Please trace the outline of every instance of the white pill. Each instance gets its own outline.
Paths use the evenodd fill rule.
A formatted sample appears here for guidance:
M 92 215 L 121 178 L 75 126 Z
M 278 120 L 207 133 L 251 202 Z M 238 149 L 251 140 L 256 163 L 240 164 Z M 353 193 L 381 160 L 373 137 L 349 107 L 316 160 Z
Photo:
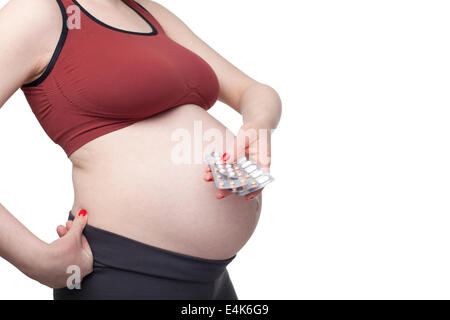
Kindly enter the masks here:
M 219 171 L 220 173 L 225 174 L 226 172 L 224 169 L 220 169 Z
M 248 160 L 244 157 L 241 158 L 236 162 L 240 164 L 245 162 Z
M 236 176 L 235 172 L 231 171 L 233 172 L 229 172 L 228 176 L 231 177 L 235 177 Z
M 263 171 L 261 170 L 257 170 L 255 171 L 250 174 L 252 178 L 256 178 L 262 175 L 263 173 Z
M 270 180 L 269 176 L 265 175 L 263 176 L 262 176 L 258 178 L 256 178 L 256 181 L 260 184 L 262 184 L 268 181 L 269 180 Z
M 253 164 L 252 163 L 251 161 L 247 161 L 240 166 L 245 169 L 247 167 Z
M 246 168 L 245 169 L 246 172 L 250 173 L 256 170 L 257 168 L 257 166 L 256 165 L 252 165 Z

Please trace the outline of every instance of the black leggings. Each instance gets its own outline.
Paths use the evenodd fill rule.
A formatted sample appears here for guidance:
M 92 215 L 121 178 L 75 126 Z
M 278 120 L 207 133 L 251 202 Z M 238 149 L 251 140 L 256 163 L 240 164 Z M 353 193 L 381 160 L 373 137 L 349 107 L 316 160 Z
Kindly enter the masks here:
M 77 299 L 93 299 L 97 300 L 108 299 L 128 299 L 145 300 L 149 299 L 164 300 L 196 299 L 238 300 L 232 283 L 229 277 L 226 267 L 234 258 L 223 260 L 210 260 L 177 253 L 152 246 L 88 225 L 83 232 L 91 247 L 94 258 L 93 272 L 84 278 L 81 284 L 81 289 L 54 289 L 54 300 Z M 73 220 L 73 216 L 70 211 L 69 219 Z

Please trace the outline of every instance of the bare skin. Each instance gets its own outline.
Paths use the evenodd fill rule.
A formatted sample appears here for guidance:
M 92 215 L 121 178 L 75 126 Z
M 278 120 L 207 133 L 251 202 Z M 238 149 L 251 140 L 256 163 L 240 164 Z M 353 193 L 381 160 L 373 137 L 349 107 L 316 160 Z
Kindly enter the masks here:
M 65 287 L 65 267 L 72 264 L 82 265 L 83 275 L 92 271 L 92 254 L 82 232 L 86 223 L 164 249 L 209 259 L 227 259 L 236 254 L 252 235 L 259 218 L 261 207 L 261 192 L 242 197 L 227 194 L 217 190 L 204 163 L 177 164 L 172 161 L 171 153 L 176 143 L 170 138 L 175 130 L 184 129 L 194 136 L 194 121 L 201 121 L 204 130 L 215 129 L 225 137 L 226 128 L 203 109 L 194 105 L 183 105 L 117 131 L 107 134 L 89 142 L 71 155 L 75 200 L 71 210 L 75 215 L 82 209 L 88 210 L 86 215 L 57 228 L 60 239 L 50 244 L 44 243 L 33 235 L 0 204 L 0 255 L 15 265 L 27 275 L 51 287 Z M 62 23 L 58 6 L 54 0 L 12 0 L 0 13 L 0 41 L 9 45 L 0 49 L 0 70 L 7 70 L 7 76 L 0 77 L 0 107 L 23 84 L 35 80 L 45 71 L 57 42 Z M 169 37 L 196 53 L 208 62 L 217 74 L 220 84 L 219 100 L 242 114 L 244 125 L 240 134 L 249 128 L 273 130 L 277 125 L 281 114 L 281 102 L 275 90 L 250 78 L 221 56 L 200 39 L 178 18 L 159 4 L 148 0 L 138 0 L 140 4 L 155 16 Z M 79 0 L 80 4 L 99 20 L 120 29 L 139 32 L 149 32 L 149 26 L 119 0 Z M 224 149 L 236 156 L 235 148 L 237 143 L 229 133 Z M 14 247 L 25 241 L 32 251 L 21 251 Z M 240 146 L 249 150 L 257 143 L 257 139 Z M 251 156 L 260 161 L 257 154 L 250 152 Z M 271 163 L 260 163 L 268 169 Z M 45 263 L 51 256 L 52 264 Z

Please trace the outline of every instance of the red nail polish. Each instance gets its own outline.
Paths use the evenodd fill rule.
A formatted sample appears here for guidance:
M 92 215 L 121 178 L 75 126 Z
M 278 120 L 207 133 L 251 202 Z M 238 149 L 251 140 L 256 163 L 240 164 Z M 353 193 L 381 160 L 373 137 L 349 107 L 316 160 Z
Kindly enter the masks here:
M 228 162 L 226 161 L 230 160 L 230 155 L 228 153 L 224 153 L 222 157 L 222 159 L 224 162 Z
M 79 214 L 78 215 L 78 216 L 82 216 L 82 217 L 86 216 L 87 212 L 86 210 L 80 210 Z
M 248 196 L 248 200 L 253 200 L 254 198 L 254 196 L 250 196 L 249 198 Z

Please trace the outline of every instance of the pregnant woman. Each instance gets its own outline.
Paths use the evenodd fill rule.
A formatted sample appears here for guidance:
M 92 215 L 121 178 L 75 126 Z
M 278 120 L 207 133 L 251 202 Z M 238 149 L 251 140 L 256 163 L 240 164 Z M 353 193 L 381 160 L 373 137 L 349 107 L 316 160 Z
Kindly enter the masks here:
M 157 3 L 147 0 L 11 0 L 0 12 L 0 107 L 18 88 L 22 90 L 39 122 L 49 137 L 64 150 L 73 166 L 74 203 L 69 212 L 61 214 L 69 218 L 66 225 L 56 228 L 60 239 L 48 244 L 35 237 L 0 204 L 0 254 L 28 276 L 54 289 L 54 299 L 238 299 L 226 268 L 254 232 L 261 209 L 261 192 L 256 192 L 243 197 L 218 190 L 212 182 L 212 175 L 203 160 L 210 136 L 196 143 L 199 132 L 212 132 L 223 147 L 219 152 L 229 152 L 234 159 L 243 151 L 269 170 L 271 132 L 278 124 L 281 113 L 281 102 L 276 90 L 247 76 L 209 47 L 172 13 Z M 243 115 L 243 125 L 236 138 L 207 112 L 218 99 Z M 180 152 L 180 140 L 193 142 Z

